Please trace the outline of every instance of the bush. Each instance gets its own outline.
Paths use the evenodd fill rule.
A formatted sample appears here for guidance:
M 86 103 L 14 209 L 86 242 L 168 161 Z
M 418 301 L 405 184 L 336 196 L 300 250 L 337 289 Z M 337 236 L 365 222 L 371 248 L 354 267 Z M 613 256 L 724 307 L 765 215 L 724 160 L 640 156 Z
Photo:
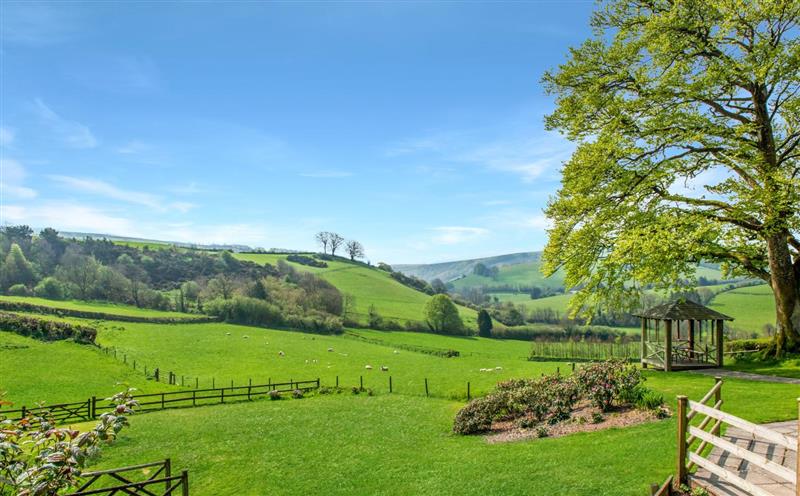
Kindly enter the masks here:
M 51 341 L 71 339 L 79 343 L 94 343 L 97 332 L 95 329 L 66 322 L 45 320 L 31 317 L 7 313 L 0 313 L 0 328 L 6 331 L 14 332 L 21 335 L 44 341 Z
M 458 434 L 474 434 L 486 431 L 491 427 L 492 421 L 504 410 L 504 402 L 501 394 L 491 394 L 484 397 L 475 399 L 471 401 L 457 413 L 453 427 L 453 431 Z
M 766 350 L 769 346 L 771 342 L 771 338 L 759 338 L 757 339 L 744 339 L 730 340 L 725 342 L 725 347 L 726 351 L 734 353 L 741 352 L 753 352 Z
M 7 290 L 7 294 L 15 296 L 30 296 L 31 292 L 24 284 L 14 284 Z
M 225 299 L 219 298 L 211 300 L 205 303 L 204 310 L 211 315 L 217 316 L 227 321 L 241 324 L 261 326 L 273 326 L 283 324 L 283 320 L 280 310 L 275 306 L 265 301 L 254 298 L 242 296 L 238 296 L 230 299 Z
M 464 326 L 457 308 L 450 298 L 444 294 L 439 294 L 432 297 L 425 305 L 425 320 L 432 331 L 437 333 L 454 334 L 461 334 L 464 328 Z
M 603 411 L 607 411 L 612 407 L 613 403 L 621 398 L 629 398 L 635 395 L 634 389 L 643 381 L 639 369 L 617 360 L 609 360 L 604 362 L 593 363 L 583 366 L 576 372 L 575 377 L 583 392 L 590 401 Z
M 635 404 L 638 409 L 655 411 L 659 411 L 664 403 L 664 399 L 663 394 L 650 390 L 646 390 L 642 396 L 638 400 Z
M 303 265 L 319 268 L 327 268 L 328 264 L 327 263 L 308 256 L 295 254 L 291 254 L 286 257 L 286 260 Z
M 46 277 L 39 282 L 34 289 L 34 294 L 38 297 L 55 300 L 62 300 L 67 298 L 68 294 L 68 288 L 64 283 L 53 277 Z

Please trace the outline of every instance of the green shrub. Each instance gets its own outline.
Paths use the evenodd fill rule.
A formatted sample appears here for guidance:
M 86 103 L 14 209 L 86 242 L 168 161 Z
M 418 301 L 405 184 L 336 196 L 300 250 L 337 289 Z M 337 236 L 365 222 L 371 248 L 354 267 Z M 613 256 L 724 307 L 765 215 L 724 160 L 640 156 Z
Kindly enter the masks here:
M 504 402 L 500 394 L 491 394 L 484 397 L 475 399 L 471 401 L 457 413 L 453 427 L 453 431 L 458 434 L 474 434 L 486 431 L 490 428 L 493 421 L 504 409 Z
M 7 313 L 0 313 L 0 329 L 16 333 L 28 337 L 45 341 L 51 341 L 71 339 L 80 343 L 94 343 L 97 332 L 95 329 L 66 322 L 54 321 Z
M 30 296 L 31 294 L 30 290 L 23 284 L 14 284 L 8 288 L 7 293 L 14 296 Z
M 726 351 L 734 353 L 741 352 L 751 352 L 762 351 L 768 348 L 771 342 L 771 338 L 759 338 L 757 339 L 744 339 L 730 340 L 725 342 L 725 347 Z
M 622 398 L 630 398 L 635 396 L 635 389 L 643 380 L 640 372 L 637 368 L 617 360 L 607 360 L 609 361 L 587 364 L 576 371 L 575 377 L 585 396 L 594 404 L 603 411 L 608 411 L 614 402 L 618 402 Z
M 637 408 L 645 410 L 658 411 L 664 403 L 664 399 L 663 394 L 650 390 L 646 390 L 642 396 L 638 400 L 635 404 Z
M 34 289 L 34 294 L 38 297 L 55 300 L 62 300 L 67 298 L 68 294 L 68 288 L 63 282 L 53 277 L 46 277 L 39 282 Z
M 457 308 L 450 298 L 445 294 L 439 294 L 434 296 L 426 303 L 424 311 L 426 321 L 431 331 L 436 333 L 453 334 L 462 334 L 464 331 L 464 326 Z

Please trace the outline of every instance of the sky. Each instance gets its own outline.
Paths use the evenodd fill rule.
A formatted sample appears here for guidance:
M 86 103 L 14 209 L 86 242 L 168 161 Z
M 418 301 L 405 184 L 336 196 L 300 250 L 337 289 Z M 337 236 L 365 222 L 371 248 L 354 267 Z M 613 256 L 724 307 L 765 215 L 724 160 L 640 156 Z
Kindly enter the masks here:
M 371 262 L 428 263 L 542 249 L 546 243 L 545 205 L 559 187 L 560 169 L 574 145 L 544 127 L 543 119 L 555 103 L 539 83 L 544 72 L 564 62 L 569 49 L 590 36 L 591 1 L 501 2 L 89 2 L 36 3 L 0 1 L 0 223 L 196 243 L 236 243 L 267 248 L 315 249 L 314 234 L 324 229 L 361 242 Z

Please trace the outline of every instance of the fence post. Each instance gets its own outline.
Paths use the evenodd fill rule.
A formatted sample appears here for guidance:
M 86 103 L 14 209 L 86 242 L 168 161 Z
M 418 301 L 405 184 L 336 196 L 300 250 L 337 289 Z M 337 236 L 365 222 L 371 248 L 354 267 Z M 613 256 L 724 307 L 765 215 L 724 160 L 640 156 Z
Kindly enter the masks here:
M 389 392 L 392 393 L 393 391 L 392 378 L 393 377 L 389 376 Z
M 316 386 L 318 390 L 320 387 L 320 379 L 319 376 L 316 380 Z
M 171 475 L 171 460 L 172 459 L 168 458 L 164 460 L 165 473 L 165 477 L 170 479 Z M 170 481 L 168 481 L 164 484 L 166 484 L 166 491 L 169 491 L 170 487 Z
M 573 373 L 575 370 L 575 366 L 576 366 L 575 362 L 572 362 L 571 367 Z
M 136 361 L 134 358 L 133 363 L 133 369 L 136 370 Z
M 686 482 L 687 474 L 685 459 L 686 457 L 686 436 L 688 420 L 687 419 L 687 409 L 688 397 L 681 395 L 677 396 L 678 408 L 677 414 L 678 420 L 677 459 L 675 488 Z
M 160 369 L 158 368 L 157 367 L 154 371 L 154 376 L 156 381 L 159 382 L 160 378 Z
M 339 385 L 339 377 L 337 374 L 336 379 L 336 386 L 338 389 Z
M 470 382 L 467 382 L 467 400 L 470 401 L 471 397 L 470 386 Z
M 363 376 L 360 376 L 360 389 L 363 389 Z
M 426 397 L 429 396 L 428 381 L 428 379 L 426 378 L 424 379 L 425 385 L 425 391 Z
M 216 378 L 212 377 L 212 389 L 216 389 L 215 386 L 215 379 Z
M 222 388 L 221 389 L 221 403 L 224 403 L 224 390 L 226 389 Z
M 193 406 L 196 406 L 196 391 L 197 390 L 193 391 L 193 396 L 192 398 L 193 402 Z
M 96 419 L 96 408 L 97 400 L 95 395 L 91 399 L 91 417 L 92 419 Z
M 715 393 L 715 397 L 714 400 L 716 405 L 720 403 L 722 399 L 721 385 Z M 721 424 L 721 422 L 716 424 L 716 427 L 712 431 L 712 435 L 719 435 Z M 722 377 L 716 375 L 715 380 L 715 385 L 723 381 Z M 721 405 L 719 408 L 721 409 Z
M 248 385 L 248 390 L 247 394 L 248 396 L 248 400 L 251 400 L 251 391 L 252 385 Z
M 182 496 L 189 496 L 189 488 L 188 475 L 188 471 L 184 470 L 181 472 L 182 490 Z
M 161 408 L 164 409 L 165 409 L 165 394 L 163 393 L 161 393 Z
M 199 378 L 196 377 L 195 382 L 195 389 L 198 389 L 199 387 Z

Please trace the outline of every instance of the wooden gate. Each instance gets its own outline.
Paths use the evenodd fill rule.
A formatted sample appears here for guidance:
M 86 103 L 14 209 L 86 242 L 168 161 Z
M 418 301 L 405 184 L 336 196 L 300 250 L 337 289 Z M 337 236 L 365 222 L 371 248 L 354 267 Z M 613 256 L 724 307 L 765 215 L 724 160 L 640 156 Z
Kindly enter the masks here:
M 745 479 L 738 474 L 708 459 L 705 455 L 714 447 L 757 467 L 794 487 L 794 494 L 800 496 L 797 461 L 791 469 L 772 460 L 763 453 L 759 453 L 720 437 L 720 431 L 724 424 L 744 432 L 754 440 L 762 440 L 797 453 L 799 439 L 753 423 L 722 411 L 722 379 L 717 376 L 715 385 L 711 389 L 699 402 L 691 401 L 685 396 L 678 396 L 678 448 L 676 485 L 688 482 L 690 472 L 695 466 L 704 469 L 728 484 L 756 496 L 775 496 L 761 485 Z M 691 422 L 695 417 L 702 420 L 694 426 Z
M 97 495 L 107 496 L 121 494 L 139 496 L 185 496 L 189 496 L 188 472 L 184 470 L 179 475 L 173 476 L 171 472 L 171 459 L 166 459 L 162 461 L 112 469 L 87 472 L 82 475 L 88 480 L 79 487 L 77 491 L 66 496 L 80 496 Z M 135 474 L 146 474 L 148 478 L 141 480 L 133 480 Z M 148 473 L 147 469 L 152 469 L 152 473 Z

